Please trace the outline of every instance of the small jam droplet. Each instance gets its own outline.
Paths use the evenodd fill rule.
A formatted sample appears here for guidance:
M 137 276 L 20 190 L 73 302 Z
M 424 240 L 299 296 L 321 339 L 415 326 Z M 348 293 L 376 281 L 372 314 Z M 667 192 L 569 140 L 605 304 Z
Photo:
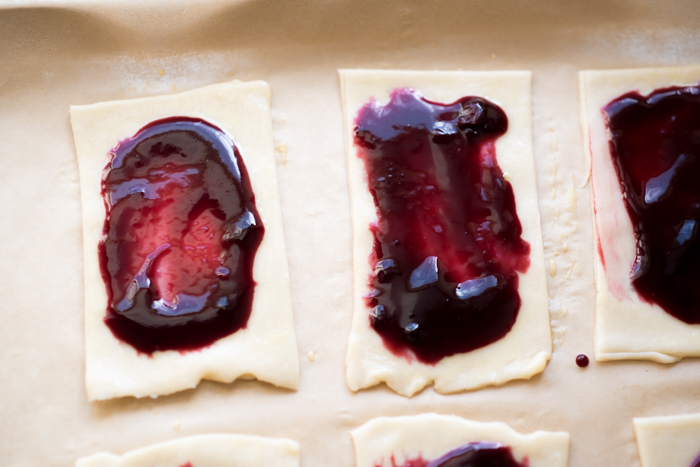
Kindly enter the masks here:
M 589 359 L 586 355 L 582 354 L 579 354 L 576 358 L 576 363 L 579 367 L 584 368 L 588 366 L 589 364 Z

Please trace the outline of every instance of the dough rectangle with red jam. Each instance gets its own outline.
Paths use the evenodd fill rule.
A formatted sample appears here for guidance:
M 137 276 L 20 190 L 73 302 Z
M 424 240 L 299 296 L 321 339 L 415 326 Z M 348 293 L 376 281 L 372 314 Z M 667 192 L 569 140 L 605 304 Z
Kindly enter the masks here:
M 400 394 L 410 396 L 434 381 L 436 391 L 447 393 L 528 378 L 543 370 L 552 352 L 531 132 L 530 72 L 423 72 L 340 70 L 345 117 L 353 229 L 354 311 L 347 356 L 347 384 L 354 391 L 383 382 Z
M 231 82 L 171 95 L 70 107 L 80 173 L 85 267 L 86 384 L 90 401 L 126 396 L 157 396 L 195 387 L 202 378 L 228 383 L 245 375 L 283 387 L 295 388 L 299 376 L 276 173 L 269 103 L 270 89 L 265 82 Z
M 592 203 L 596 236 L 595 263 L 596 295 L 595 355 L 597 360 L 644 359 L 670 364 L 688 356 L 700 356 L 700 297 L 697 286 L 700 275 L 700 245 L 697 234 L 700 217 L 700 194 L 697 181 L 700 171 L 700 67 L 591 71 L 580 72 L 580 83 L 582 124 L 591 170 Z
M 357 467 L 435 467 L 468 466 L 531 467 L 564 467 L 568 466 L 569 434 L 564 432 L 552 432 L 538 431 L 528 434 L 519 433 L 503 422 L 482 423 L 468 420 L 455 416 L 429 413 L 420 415 L 397 417 L 380 417 L 372 420 L 351 432 L 355 447 Z
M 299 467 L 299 444 L 291 440 L 232 434 L 206 434 L 177 439 L 144 447 L 118 455 L 106 452 L 101 452 L 77 460 L 75 467 L 232 467 L 257 467 L 261 466 L 278 467 Z

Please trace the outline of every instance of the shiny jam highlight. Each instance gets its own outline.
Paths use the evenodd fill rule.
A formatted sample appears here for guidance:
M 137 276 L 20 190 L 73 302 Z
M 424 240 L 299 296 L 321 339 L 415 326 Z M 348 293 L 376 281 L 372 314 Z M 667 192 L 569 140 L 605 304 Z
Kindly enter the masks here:
M 244 163 L 233 142 L 222 130 L 202 120 L 182 117 L 174 117 L 153 122 L 140 130 L 134 137 L 121 141 L 110 154 L 111 160 L 103 172 L 102 189 L 106 210 L 103 236 L 98 249 L 102 275 L 106 285 L 108 300 L 105 322 L 116 338 L 133 346 L 138 352 L 149 354 L 159 350 L 191 351 L 205 347 L 245 326 L 251 312 L 255 284 L 252 273 L 254 258 L 265 231 L 255 205 L 254 195 Z
M 626 94 L 614 100 L 602 109 L 609 133 L 611 154 L 622 189 L 624 203 L 633 225 L 636 242 L 636 256 L 630 272 L 631 283 L 642 300 L 658 305 L 671 315 L 688 324 L 700 324 L 700 244 L 697 239 L 700 220 L 700 86 L 662 88 L 645 97 L 636 92 Z
M 415 459 L 408 460 L 401 466 L 397 466 L 392 458 L 392 467 L 528 467 L 527 458 L 521 462 L 516 461 L 509 446 L 502 445 L 498 443 L 486 442 L 476 442 L 467 444 L 450 452 L 435 460 L 427 461 L 419 457 Z
M 513 191 L 496 162 L 495 140 L 506 132 L 509 123 L 503 109 L 480 97 L 465 97 L 452 104 L 430 102 L 414 90 L 403 88 L 394 91 L 386 106 L 370 100 L 357 115 L 354 142 L 366 169 L 369 187 L 376 208 L 377 222 L 369 227 L 375 239 L 369 260 L 373 273 L 370 277 L 367 304 L 370 309 L 370 325 L 382 338 L 385 346 L 394 354 L 433 365 L 445 357 L 483 347 L 504 337 L 515 323 L 521 303 L 518 291 L 518 273 L 528 270 L 530 246 L 521 237 L 522 228 L 517 215 Z

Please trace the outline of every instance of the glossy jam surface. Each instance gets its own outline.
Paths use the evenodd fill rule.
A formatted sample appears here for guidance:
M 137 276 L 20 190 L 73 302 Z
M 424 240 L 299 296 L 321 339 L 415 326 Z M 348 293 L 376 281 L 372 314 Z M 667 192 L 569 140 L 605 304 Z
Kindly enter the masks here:
M 584 368 L 588 366 L 590 362 L 588 357 L 587 356 L 583 354 L 579 354 L 575 359 L 576 363 L 579 367 Z
M 385 106 L 370 100 L 357 115 L 354 141 L 367 172 L 369 189 L 376 205 L 377 223 L 369 227 L 374 237 L 374 247 L 369 259 L 373 274 L 369 279 L 368 306 L 371 310 L 369 323 L 381 336 L 386 347 L 394 354 L 432 364 L 445 357 L 483 347 L 504 337 L 515 323 L 521 302 L 518 292 L 518 272 L 525 272 L 529 266 L 529 244 L 521 239 L 521 225 L 517 216 L 513 190 L 496 163 L 495 140 L 506 132 L 508 123 L 505 113 L 496 105 L 478 97 L 465 97 L 451 104 L 429 102 L 413 89 L 396 89 Z
M 519 462 L 514 459 L 511 448 L 497 443 L 482 442 L 468 444 L 449 452 L 436 460 L 426 461 L 420 457 L 415 459 L 407 460 L 401 467 L 528 467 L 527 461 Z M 398 467 L 394 461 L 392 460 L 392 467 Z
M 103 173 L 102 191 L 107 212 L 99 254 L 103 278 L 107 287 L 108 304 L 105 322 L 118 339 L 131 345 L 140 352 L 149 354 L 158 350 L 197 350 L 246 326 L 251 310 L 255 283 L 252 274 L 253 261 L 264 232 L 243 161 L 229 136 L 203 120 L 175 117 L 150 123 L 133 137 L 120 142 L 111 154 L 111 159 Z
M 630 272 L 632 285 L 643 300 L 657 305 L 673 316 L 689 324 L 700 324 L 700 245 L 697 240 L 700 218 L 700 86 L 681 88 L 677 87 L 656 90 L 646 97 L 635 92 L 624 95 L 609 103 L 603 110 L 610 136 L 611 155 L 621 184 L 625 204 L 633 225 L 636 241 L 636 257 Z

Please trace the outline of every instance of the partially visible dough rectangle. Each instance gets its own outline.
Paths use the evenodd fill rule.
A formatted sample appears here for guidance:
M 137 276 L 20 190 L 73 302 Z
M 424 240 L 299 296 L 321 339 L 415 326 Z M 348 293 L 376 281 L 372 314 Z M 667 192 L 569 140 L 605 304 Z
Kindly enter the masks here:
M 616 70 L 590 70 L 580 72 L 581 120 L 587 157 L 590 157 L 593 219 L 596 234 L 595 261 L 596 302 L 595 307 L 595 355 L 597 360 L 645 359 L 663 363 L 671 363 L 688 356 L 700 356 L 700 325 L 688 325 L 668 314 L 659 307 L 641 300 L 630 282 L 629 273 L 635 257 L 636 247 L 632 223 L 624 205 L 621 188 L 610 153 L 608 137 L 601 109 L 617 97 L 634 90 L 645 96 L 655 89 L 678 85 L 696 85 L 700 79 L 700 66 L 689 67 Z
M 694 467 L 694 463 L 700 456 L 700 414 L 689 414 L 676 416 L 641 418 L 634 418 L 634 426 L 642 467 Z
M 76 463 L 76 467 L 241 467 L 299 467 L 299 445 L 294 441 L 233 434 L 211 434 L 194 436 L 161 443 L 134 450 L 121 455 L 117 455 L 105 452 L 98 453 L 79 459 Z
M 498 443 L 511 448 L 513 456 L 518 463 L 526 459 L 528 467 L 564 467 L 568 466 L 569 434 L 564 432 L 551 432 L 537 431 L 527 435 L 517 432 L 505 423 L 499 422 L 484 423 L 471 421 L 455 416 L 432 414 L 423 414 L 414 416 L 376 418 L 351 432 L 355 447 L 357 467 L 390 467 L 394 465 L 403 466 L 406 461 L 421 457 L 424 461 L 436 460 L 450 451 L 469 443 L 480 442 Z
M 170 95 L 71 107 L 70 112 L 79 166 L 81 185 L 85 274 L 86 383 L 89 400 L 100 400 L 126 396 L 157 396 L 195 387 L 201 379 L 230 382 L 240 377 L 253 377 L 285 388 L 296 388 L 298 381 L 298 361 L 292 314 L 289 280 L 278 191 L 270 109 L 270 90 L 268 84 L 260 81 L 246 83 L 235 81 Z M 238 148 L 248 170 L 259 213 L 265 227 L 265 234 L 256 256 L 253 271 L 256 286 L 252 312 L 246 327 L 201 350 L 181 353 L 177 351 L 158 351 L 151 356 L 138 353 L 133 347 L 117 340 L 104 323 L 107 303 L 107 295 L 98 262 L 98 245 L 105 217 L 105 209 L 100 190 L 102 171 L 108 161 L 108 152 L 122 139 L 133 136 L 141 128 L 152 121 L 173 116 L 201 118 L 217 126 L 230 135 Z
M 531 73 L 526 71 L 482 72 L 433 72 L 354 70 L 339 70 L 344 108 L 348 171 L 353 225 L 354 310 L 347 356 L 347 384 L 354 391 L 384 382 L 399 394 L 410 396 L 433 382 L 437 392 L 447 393 L 493 385 L 500 385 L 514 379 L 527 379 L 543 370 L 552 353 L 545 272 L 532 144 L 531 99 Z M 394 356 L 384 346 L 380 337 L 369 325 L 368 311 L 363 298 L 367 293 L 367 278 L 371 271 L 368 259 L 374 241 L 368 225 L 376 219 L 375 206 L 368 189 L 365 168 L 353 144 L 354 123 L 358 110 L 372 98 L 383 104 L 395 88 L 411 87 L 433 102 L 451 103 L 465 96 L 484 97 L 500 106 L 508 116 L 509 130 L 495 142 L 498 163 L 514 189 L 518 215 L 522 223 L 522 236 L 531 246 L 530 267 L 526 274 L 521 274 L 519 290 L 522 305 L 515 325 L 503 339 L 474 351 L 445 358 L 433 366 Z

